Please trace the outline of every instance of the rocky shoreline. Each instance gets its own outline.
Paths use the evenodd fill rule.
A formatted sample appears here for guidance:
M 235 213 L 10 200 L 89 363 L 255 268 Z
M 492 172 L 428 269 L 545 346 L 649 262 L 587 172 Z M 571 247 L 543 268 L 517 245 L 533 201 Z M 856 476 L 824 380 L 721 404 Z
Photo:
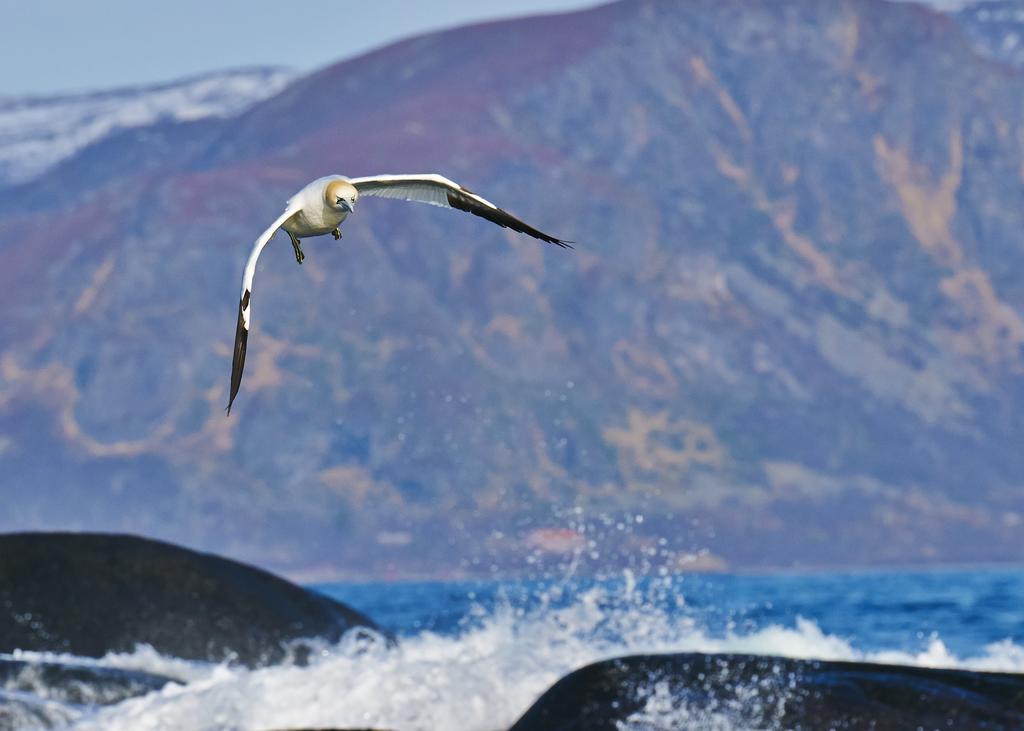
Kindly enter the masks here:
M 0 534 L 0 654 L 0 726 L 0 731 L 65 727 L 85 710 L 103 708 L 189 681 L 169 671 L 164 674 L 89 662 L 111 653 L 130 653 L 147 644 L 163 657 L 249 668 L 305 663 L 304 649 L 334 645 L 351 631 L 383 636 L 371 619 L 338 602 L 245 564 L 134 536 L 61 533 Z M 580 668 L 557 681 L 512 725 L 510 731 L 609 731 L 627 728 L 659 729 L 744 728 L 825 729 L 982 728 L 999 731 L 1024 728 L 1024 675 L 747 655 L 683 653 L 612 658 Z

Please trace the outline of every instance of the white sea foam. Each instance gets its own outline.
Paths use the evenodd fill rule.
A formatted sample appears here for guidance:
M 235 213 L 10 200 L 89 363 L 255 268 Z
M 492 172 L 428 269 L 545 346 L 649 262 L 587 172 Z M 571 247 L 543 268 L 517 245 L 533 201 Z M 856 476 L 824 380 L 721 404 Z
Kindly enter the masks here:
M 350 637 L 317 653 L 308 667 L 284 666 L 256 670 L 187 664 L 188 684 L 170 684 L 162 690 L 81 717 L 73 727 L 80 730 L 201 729 L 259 729 L 317 727 L 373 727 L 409 730 L 458 729 L 465 731 L 490 731 L 508 727 L 555 681 L 575 668 L 603 658 L 646 652 L 732 652 L 780 655 L 789 657 L 869 661 L 915 665 L 1024 672 L 1024 648 L 1009 641 L 989 645 L 981 656 L 961 659 L 951 654 L 938 637 L 930 638 L 919 652 L 862 652 L 845 639 L 824 633 L 814 621 L 800 618 L 793 626 L 770 626 L 745 634 L 728 631 L 714 634 L 689 619 L 631 602 L 626 609 L 608 609 L 615 604 L 600 590 L 592 590 L 566 608 L 543 607 L 527 612 L 505 606 L 455 637 L 424 633 L 391 646 L 380 638 Z M 624 730 L 671 727 L 673 717 L 694 727 L 723 731 L 734 728 L 728 712 L 698 712 L 677 705 L 656 687 L 649 689 L 644 710 L 627 721 Z M 145 671 L 183 675 L 180 665 L 147 649 L 134 654 L 111 656 L 101 662 Z
M 53 663 L 88 666 L 94 666 L 136 671 L 172 678 L 184 682 L 190 682 L 207 678 L 216 671 L 217 665 L 190 661 L 163 655 L 148 645 L 139 645 L 132 653 L 109 653 L 100 658 L 85 657 L 64 653 L 29 651 L 16 650 L 12 653 L 0 653 L 0 661 L 5 659 L 35 663 Z
M 646 692 L 643 708 L 616 724 L 618 731 L 656 731 L 673 729 L 701 729 L 701 731 L 756 731 L 737 718 L 730 708 L 696 708 L 674 697 L 668 682 L 656 682 Z

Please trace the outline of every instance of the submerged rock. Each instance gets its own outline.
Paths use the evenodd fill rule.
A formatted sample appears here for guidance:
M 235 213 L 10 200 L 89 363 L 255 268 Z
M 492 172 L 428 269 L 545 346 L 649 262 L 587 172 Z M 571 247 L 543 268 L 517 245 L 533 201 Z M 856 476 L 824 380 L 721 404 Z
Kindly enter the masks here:
M 293 652 L 300 656 L 309 648 L 300 641 L 311 637 L 333 642 L 355 627 L 376 628 L 368 618 L 340 603 L 300 587 L 255 567 L 161 542 L 125 535 L 60 533 L 0 534 L 0 652 L 23 650 L 59 652 L 98 657 L 110 652 L 130 652 L 139 644 L 148 644 L 164 655 L 214 662 L 233 660 L 250 666 L 277 663 Z
M 137 671 L 92 665 L 0 659 L 0 731 L 31 728 L 52 728 L 66 725 L 80 714 L 82 708 L 114 704 L 164 687 L 173 678 Z
M 930 669 L 862 663 L 816 661 L 739 655 L 678 654 L 633 656 L 596 663 L 573 672 L 557 682 L 514 725 L 510 731 L 608 731 L 704 728 L 708 727 L 781 728 L 803 731 L 822 729 L 870 729 L 882 731 L 912 728 L 982 728 L 999 731 L 1024 728 L 1024 675 Z
M 28 693 L 51 700 L 80 705 L 107 705 L 163 688 L 168 682 L 175 682 L 175 678 L 140 671 L 92 665 L 52 662 L 40 662 L 0 659 L 0 688 L 10 693 Z

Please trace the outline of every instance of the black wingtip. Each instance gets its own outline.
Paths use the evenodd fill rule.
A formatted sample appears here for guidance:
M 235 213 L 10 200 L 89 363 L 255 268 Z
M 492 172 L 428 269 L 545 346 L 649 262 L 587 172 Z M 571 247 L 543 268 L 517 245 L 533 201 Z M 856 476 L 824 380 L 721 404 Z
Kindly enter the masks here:
M 447 200 L 450 207 L 476 215 L 498 225 L 530 236 L 541 241 L 553 244 L 563 248 L 573 249 L 573 242 L 559 239 L 543 232 L 531 226 L 504 210 L 493 206 L 478 198 L 467 189 L 462 188 L 458 190 L 449 190 Z
M 231 408 L 239 390 L 244 368 L 248 334 L 243 315 L 243 310 L 248 304 L 250 293 L 246 291 L 239 306 L 233 357 L 229 401 L 226 410 L 226 416 L 230 416 Z
M 538 231 L 536 234 L 525 232 L 547 243 L 552 244 L 567 249 L 574 249 L 575 241 L 563 240 Z

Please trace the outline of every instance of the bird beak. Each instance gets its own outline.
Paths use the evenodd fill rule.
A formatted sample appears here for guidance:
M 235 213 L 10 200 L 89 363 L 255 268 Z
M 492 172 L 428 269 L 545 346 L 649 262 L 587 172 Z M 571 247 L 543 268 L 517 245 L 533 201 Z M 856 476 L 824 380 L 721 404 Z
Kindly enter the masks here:
M 350 213 L 354 210 L 352 206 L 346 199 L 338 199 L 337 202 L 344 210 Z

